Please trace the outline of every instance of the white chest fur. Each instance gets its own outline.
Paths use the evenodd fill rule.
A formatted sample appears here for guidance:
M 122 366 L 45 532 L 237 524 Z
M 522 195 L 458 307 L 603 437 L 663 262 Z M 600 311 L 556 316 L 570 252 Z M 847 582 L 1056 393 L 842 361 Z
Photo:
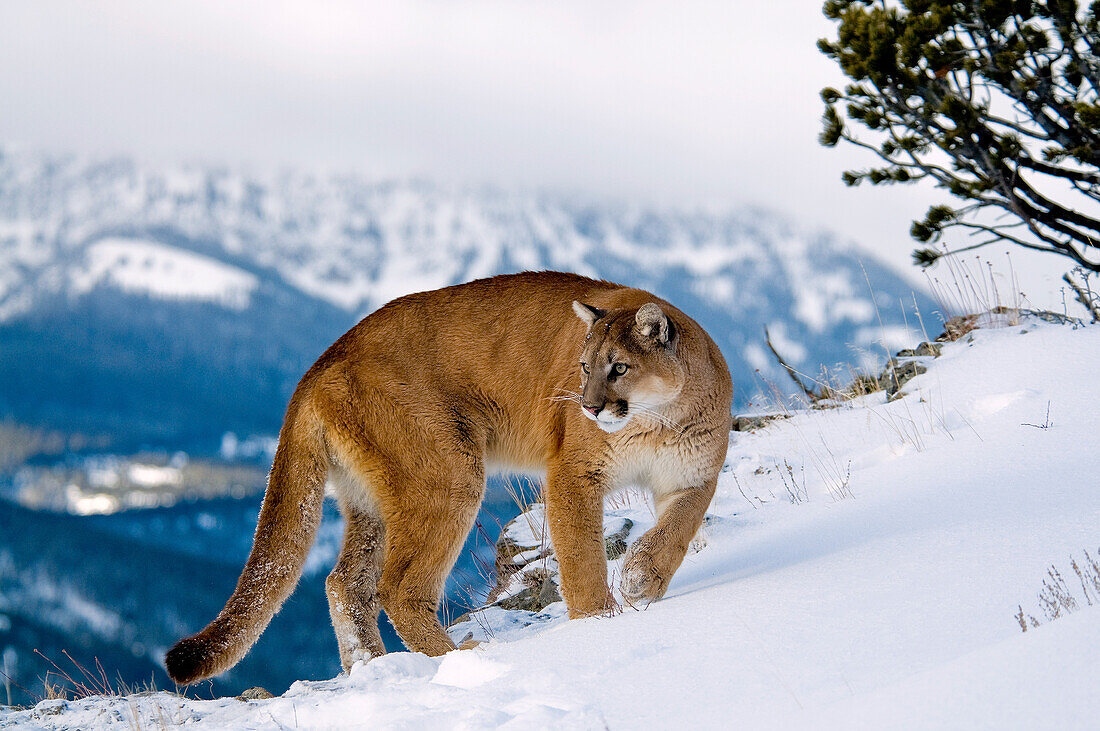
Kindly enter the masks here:
M 702 486 L 707 478 L 709 467 L 708 462 L 700 451 L 685 443 L 667 442 L 659 445 L 641 443 L 637 445 L 625 445 L 611 455 L 609 489 L 616 489 L 633 485 L 649 490 L 657 497 L 689 488 Z

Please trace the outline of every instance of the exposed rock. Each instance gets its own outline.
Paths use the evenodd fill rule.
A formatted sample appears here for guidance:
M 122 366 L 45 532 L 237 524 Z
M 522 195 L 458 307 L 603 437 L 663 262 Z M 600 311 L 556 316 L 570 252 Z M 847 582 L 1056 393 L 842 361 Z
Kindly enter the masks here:
M 489 593 L 487 603 L 492 603 L 497 599 L 497 594 L 502 587 L 507 584 L 509 578 L 522 567 L 513 561 L 514 557 L 523 553 L 525 548 L 517 544 L 507 536 L 503 530 L 496 544 L 496 554 L 495 565 L 497 580 L 496 586 Z
M 911 379 L 927 371 L 927 367 L 916 360 L 910 360 L 898 361 L 892 358 L 880 377 L 879 384 L 886 394 L 888 400 L 892 400 L 899 395 L 903 386 Z
M 739 415 L 734 417 L 733 422 L 732 430 L 743 432 L 753 431 L 762 427 L 775 420 L 789 418 L 791 414 L 776 413 L 778 414 L 763 414 Z
M 944 333 L 936 338 L 936 342 L 948 342 L 957 340 L 976 329 L 991 329 L 1017 326 L 1025 319 L 1036 319 L 1060 325 L 1070 325 L 1075 328 L 1083 325 L 1081 319 L 1045 310 L 1032 310 L 998 306 L 986 312 L 953 317 L 944 324 Z
M 624 518 L 622 521 L 622 526 L 617 530 L 605 536 L 605 550 L 608 560 L 614 560 L 618 558 L 626 552 L 628 545 L 626 540 L 634 526 L 634 522 L 629 519 Z
M 944 332 L 935 339 L 939 342 L 952 342 L 957 340 L 978 327 L 978 315 L 972 314 L 953 317 L 944 323 Z
M 545 562 L 546 558 L 552 554 L 548 537 L 544 533 L 543 507 L 541 503 L 533 503 L 523 512 L 504 527 L 496 544 L 496 584 L 488 595 L 486 605 L 492 605 L 505 595 L 513 577 L 536 562 Z
M 483 605 L 457 617 L 448 624 L 447 631 L 456 645 L 491 640 L 532 625 L 549 622 L 565 616 L 566 610 L 560 591 L 559 566 L 548 535 L 544 505 L 534 502 L 521 514 L 504 526 L 497 542 L 497 582 Z M 651 525 L 652 511 L 642 505 L 631 505 L 628 499 L 624 505 L 610 509 L 604 514 L 603 534 L 605 551 L 609 564 L 609 580 L 617 582 L 621 574 L 621 563 L 630 545 Z M 689 551 L 698 552 L 706 546 L 705 530 L 701 529 L 689 545 Z M 707 514 L 703 528 L 715 525 L 716 517 Z
M 898 359 L 917 357 L 940 357 L 942 350 L 942 345 L 938 343 L 921 342 L 915 349 L 904 349 L 898 352 L 894 358 Z
M 551 604 L 562 601 L 557 563 L 546 531 L 544 505 L 535 503 L 505 526 L 496 545 L 497 583 L 490 592 L 484 606 L 534 613 L 540 612 Z M 624 555 L 631 540 L 631 534 L 636 528 L 635 521 L 623 516 L 607 516 L 604 525 L 604 545 L 608 560 L 613 561 Z M 471 612 L 454 619 L 452 627 L 470 619 Z
M 939 357 L 942 353 L 942 345 L 938 343 L 922 342 L 914 351 L 914 355 L 919 356 L 924 356 Z
M 244 701 L 259 700 L 273 698 L 274 695 L 262 687 L 257 686 L 245 690 L 241 695 L 237 696 L 237 700 Z
M 509 569 L 513 564 L 514 557 L 530 549 L 530 546 L 524 546 L 517 543 L 505 533 L 503 531 L 496 544 L 496 565 L 498 572 Z
M 61 714 L 68 710 L 68 702 L 63 699 L 52 699 L 39 702 L 34 708 L 34 716 L 42 718 L 43 717 L 53 716 Z
M 888 401 L 900 397 L 904 386 L 909 380 L 928 371 L 925 362 L 940 356 L 942 352 L 942 345 L 937 342 L 923 342 L 913 349 L 903 349 L 887 362 L 878 378 L 877 386 L 885 392 Z
M 544 570 L 535 570 L 524 574 L 523 579 L 527 586 L 523 591 L 500 600 L 497 605 L 504 609 L 537 612 L 556 601 L 562 601 L 557 584 L 548 571 Z

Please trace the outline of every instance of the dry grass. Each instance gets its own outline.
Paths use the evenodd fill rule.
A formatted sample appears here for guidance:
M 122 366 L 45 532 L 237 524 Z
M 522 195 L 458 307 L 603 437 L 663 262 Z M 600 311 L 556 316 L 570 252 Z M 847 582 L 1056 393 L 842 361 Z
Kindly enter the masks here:
M 75 701 L 98 698 L 113 698 L 125 701 L 130 716 L 125 719 L 130 728 L 137 730 L 147 728 L 165 728 L 181 725 L 183 719 L 179 703 L 185 696 L 178 694 L 172 694 L 177 704 L 174 714 L 163 705 L 162 691 L 157 686 L 154 678 L 138 683 L 127 683 L 119 674 L 113 681 L 97 657 L 94 669 L 89 669 L 63 650 L 63 655 L 72 666 L 72 671 L 67 670 L 52 659 L 35 649 L 36 654 L 52 667 L 42 679 L 42 695 L 34 694 L 36 703 L 50 700 Z M 138 695 L 147 697 L 139 706 Z
M 791 404 L 808 405 L 812 408 L 832 408 L 883 390 L 880 379 L 857 369 L 852 364 L 843 364 L 832 367 L 823 366 L 820 373 L 816 376 L 805 373 L 793 367 L 774 346 L 765 330 L 766 345 L 776 361 L 800 390 L 795 396 L 786 396 L 774 382 L 757 375 L 759 389 L 762 381 L 770 397 L 771 405 L 777 406 L 784 414 L 791 414 Z
M 1017 313 L 1026 306 L 1027 298 L 1020 290 L 1010 254 L 1006 252 L 1005 256 L 1009 274 L 1007 286 L 999 285 L 993 263 L 979 256 L 967 258 L 957 256 L 945 256 L 937 260 L 946 266 L 947 271 L 943 279 L 925 272 L 931 291 L 945 319 L 945 325 L 954 318 L 979 313 L 999 311 L 1007 315 L 1013 312 Z
M 806 480 L 804 466 L 800 467 L 799 473 L 801 478 L 801 486 L 796 478 L 793 468 L 787 460 L 784 460 L 782 469 L 777 463 L 775 466 L 776 471 L 780 477 L 788 498 L 791 504 L 798 504 L 809 501 L 809 497 L 806 484 Z
M 43 680 L 43 696 L 37 697 L 38 701 L 55 699 L 76 700 L 96 696 L 114 696 L 119 697 L 142 693 L 154 693 L 160 691 L 153 676 L 147 681 L 128 683 L 117 672 L 115 679 L 111 680 L 101 662 L 96 657 L 94 670 L 89 669 L 71 656 L 67 650 L 61 650 L 64 656 L 74 668 L 72 672 L 66 671 L 53 660 L 37 650 L 33 652 L 47 662 L 54 670 L 47 672 Z
M 1069 557 L 1070 566 L 1080 585 L 1080 600 L 1077 595 L 1072 580 L 1067 580 L 1054 564 L 1049 567 L 1037 596 L 1039 611 L 1047 622 L 1052 621 L 1080 609 L 1083 601 L 1088 607 L 1100 602 L 1100 564 L 1087 550 L 1083 550 L 1084 558 L 1080 563 L 1073 555 Z M 1042 623 L 1032 614 L 1026 613 L 1021 604 L 1015 617 L 1023 633 L 1030 628 L 1038 627 Z M 1100 548 L 1096 552 L 1100 558 Z

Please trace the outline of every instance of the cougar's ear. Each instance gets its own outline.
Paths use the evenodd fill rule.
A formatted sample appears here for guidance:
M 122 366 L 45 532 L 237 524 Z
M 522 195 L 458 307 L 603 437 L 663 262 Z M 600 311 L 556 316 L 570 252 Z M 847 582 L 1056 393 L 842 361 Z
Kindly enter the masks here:
M 641 336 L 653 339 L 662 345 L 668 345 L 675 336 L 675 327 L 673 323 L 656 303 L 647 303 L 638 310 L 636 316 L 636 330 Z
M 572 304 L 572 308 L 577 316 L 586 323 L 589 328 L 599 319 L 605 315 L 606 311 L 596 308 L 578 301 L 574 300 Z

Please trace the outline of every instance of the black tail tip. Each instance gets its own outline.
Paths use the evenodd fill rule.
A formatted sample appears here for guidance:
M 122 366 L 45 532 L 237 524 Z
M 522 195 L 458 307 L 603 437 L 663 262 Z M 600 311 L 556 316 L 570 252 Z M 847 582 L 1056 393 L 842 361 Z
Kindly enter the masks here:
M 166 670 L 173 681 L 184 686 L 215 674 L 210 669 L 210 659 L 208 655 L 208 644 L 201 636 L 197 635 L 181 640 L 166 653 L 165 660 Z

